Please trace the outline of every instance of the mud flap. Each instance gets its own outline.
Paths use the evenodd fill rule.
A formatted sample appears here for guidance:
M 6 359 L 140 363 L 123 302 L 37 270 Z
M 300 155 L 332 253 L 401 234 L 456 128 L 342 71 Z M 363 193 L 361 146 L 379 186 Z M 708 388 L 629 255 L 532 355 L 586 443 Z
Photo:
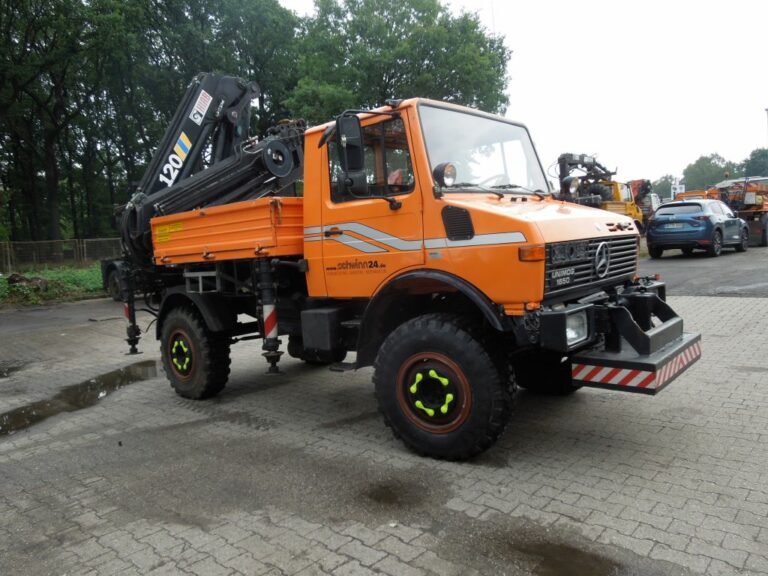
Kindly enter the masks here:
M 621 352 L 594 351 L 574 355 L 571 359 L 573 384 L 578 385 L 654 395 L 678 377 L 701 357 L 701 334 L 683 333 L 681 337 L 672 341 L 651 354 L 639 354 L 628 345 Z

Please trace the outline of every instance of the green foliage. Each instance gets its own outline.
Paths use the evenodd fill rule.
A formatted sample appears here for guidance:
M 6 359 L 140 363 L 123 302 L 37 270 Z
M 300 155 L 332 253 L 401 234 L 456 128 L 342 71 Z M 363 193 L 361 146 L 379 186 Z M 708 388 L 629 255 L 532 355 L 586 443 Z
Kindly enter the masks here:
M 296 115 L 305 117 L 312 123 L 324 122 L 345 108 L 356 107 L 364 108 L 383 105 L 387 99 L 419 96 L 455 102 L 493 112 L 503 112 L 508 101 L 504 91 L 507 85 L 506 68 L 510 54 L 502 39 L 488 34 L 474 14 L 452 15 L 448 9 L 436 0 L 406 0 L 399 2 L 384 0 L 316 0 L 316 14 L 306 22 L 306 32 L 300 43 L 299 84 L 286 103 Z
M 59 300 L 69 300 L 103 295 L 100 264 L 94 264 L 84 268 L 62 267 L 43 269 L 37 271 L 24 273 L 25 277 L 32 279 L 40 278 L 45 281 L 36 285 L 32 283 L 8 285 L 7 275 L 0 277 L 0 305 L 33 305 L 48 301 Z
M 41 240 L 69 236 L 85 238 L 116 234 L 112 208 L 129 200 L 129 183 L 139 181 L 191 78 L 201 71 L 223 72 L 258 82 L 261 90 L 254 126 L 260 133 L 276 121 L 290 116 L 323 122 L 347 108 L 380 105 L 388 98 L 419 95 L 466 104 L 490 111 L 505 110 L 506 66 L 510 55 L 501 38 L 487 34 L 474 14 L 454 16 L 437 0 L 344 0 L 317 0 L 317 14 L 303 21 L 276 0 L 133 0 L 15 0 L 0 7 L 0 170 L 0 235 L 15 240 Z
M 768 176 L 768 148 L 759 148 L 752 151 L 747 159 L 743 162 L 743 176 Z
M 656 193 L 661 199 L 670 198 L 671 196 L 671 186 L 675 181 L 675 177 L 669 174 L 663 176 L 657 180 L 652 183 L 654 193 Z
M 688 165 L 683 172 L 683 174 L 686 190 L 703 190 L 729 177 L 738 177 L 740 174 L 739 166 L 732 162 L 728 161 L 716 154 L 700 157 L 693 163 Z

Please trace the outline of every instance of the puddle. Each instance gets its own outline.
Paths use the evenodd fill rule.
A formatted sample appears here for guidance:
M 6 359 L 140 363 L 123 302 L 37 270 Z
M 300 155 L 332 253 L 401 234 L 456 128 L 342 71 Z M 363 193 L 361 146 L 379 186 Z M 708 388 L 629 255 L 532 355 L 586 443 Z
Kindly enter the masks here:
M 608 558 L 561 543 L 526 543 L 514 546 L 519 551 L 534 558 L 538 562 L 534 570 L 535 576 L 558 576 L 566 574 L 570 576 L 607 576 L 619 574 L 620 565 Z
M 342 418 L 337 420 L 321 423 L 318 428 L 325 429 L 329 429 L 333 430 L 341 428 L 345 428 L 351 425 L 367 421 L 378 417 L 378 411 L 375 410 L 367 412 L 361 413 L 354 416 Z
M 373 504 L 377 507 L 386 508 L 417 508 L 426 504 L 428 497 L 432 495 L 424 491 L 416 484 L 399 481 L 381 481 L 368 486 L 361 491 L 360 499 L 364 501 L 363 504 Z
M 80 383 L 63 388 L 52 398 L 40 401 L 0 414 L 0 436 L 5 436 L 13 434 L 58 414 L 80 410 L 94 405 L 103 398 L 125 386 L 140 381 L 152 378 L 157 375 L 157 365 L 154 360 L 139 362 Z
M 25 365 L 24 363 L 9 361 L 0 361 L 0 379 L 7 378 L 11 374 L 23 368 Z
M 768 368 L 759 366 L 736 365 L 731 368 L 739 372 L 750 373 L 763 373 L 768 372 Z M 0 372 L 0 378 L 2 375 Z

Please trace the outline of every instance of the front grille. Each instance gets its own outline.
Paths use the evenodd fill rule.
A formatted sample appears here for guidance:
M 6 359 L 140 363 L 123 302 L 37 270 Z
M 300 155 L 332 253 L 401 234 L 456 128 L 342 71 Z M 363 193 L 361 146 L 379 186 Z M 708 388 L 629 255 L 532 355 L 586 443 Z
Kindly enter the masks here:
M 545 282 L 545 297 L 561 296 L 582 291 L 591 287 L 600 288 L 618 283 L 632 277 L 636 270 L 637 248 L 637 238 L 633 236 L 598 238 L 589 240 L 547 244 L 546 249 Z M 610 252 L 610 264 L 606 275 L 600 279 L 595 268 L 595 257 L 598 247 L 605 242 Z

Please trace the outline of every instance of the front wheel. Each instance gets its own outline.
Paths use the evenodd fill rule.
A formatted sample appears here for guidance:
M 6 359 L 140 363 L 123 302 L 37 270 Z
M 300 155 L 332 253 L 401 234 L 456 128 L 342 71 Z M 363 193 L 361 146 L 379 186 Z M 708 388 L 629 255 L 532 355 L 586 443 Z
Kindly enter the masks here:
M 749 244 L 749 235 L 747 230 L 742 230 L 741 239 L 740 243 L 735 246 L 735 250 L 738 252 L 746 252 L 748 248 Z
M 711 243 L 707 248 L 707 254 L 711 257 L 717 257 L 721 254 L 722 248 L 722 234 L 719 230 L 715 230 Z
M 163 320 L 161 334 L 161 355 L 164 369 L 172 387 L 182 397 L 193 399 L 202 399 L 216 396 L 225 386 L 230 372 L 230 339 L 209 332 L 198 312 L 190 307 L 179 307 L 171 310 Z
M 661 248 L 655 246 L 649 245 L 648 248 L 649 254 L 652 259 L 658 259 L 662 257 L 664 250 Z
M 465 328 L 458 317 L 444 314 L 429 314 L 409 320 L 396 329 L 386 338 L 377 355 L 373 380 L 380 409 L 388 426 L 411 449 L 420 454 L 440 459 L 463 460 L 481 453 L 495 442 L 506 426 L 511 408 L 509 377 L 492 358 L 487 348 Z

